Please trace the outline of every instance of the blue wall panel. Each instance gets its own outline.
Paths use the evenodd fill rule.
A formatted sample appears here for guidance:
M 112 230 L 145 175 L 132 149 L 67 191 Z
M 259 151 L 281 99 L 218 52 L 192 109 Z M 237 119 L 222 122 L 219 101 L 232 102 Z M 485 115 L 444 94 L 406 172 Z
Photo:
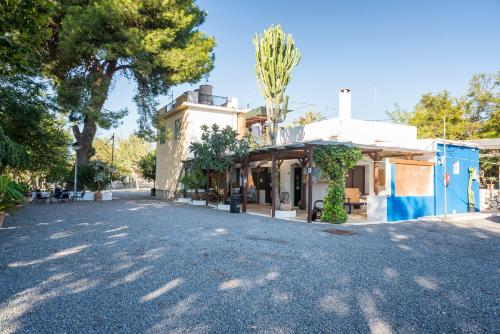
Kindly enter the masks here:
M 467 212 L 468 206 L 468 195 L 467 191 L 468 187 L 469 172 L 468 171 L 469 167 L 475 167 L 478 175 L 479 173 L 479 150 L 475 148 L 447 144 L 447 158 L 446 160 L 447 172 L 450 176 L 450 182 L 447 188 L 447 214 L 458 213 L 463 213 Z M 443 175 L 443 167 L 442 162 L 435 165 L 435 178 L 434 182 L 435 192 L 435 215 L 441 215 L 444 213 L 444 198 Z M 473 190 L 475 198 L 476 211 L 479 211 L 479 185 L 478 181 L 473 181 Z M 443 144 L 437 144 L 437 161 L 441 162 L 443 155 Z M 458 174 L 454 174 L 454 162 L 458 162 Z
M 394 164 L 391 164 L 391 194 L 387 199 L 387 221 L 394 221 L 415 219 L 424 216 L 434 215 L 434 196 L 395 196 L 395 181 L 396 177 Z

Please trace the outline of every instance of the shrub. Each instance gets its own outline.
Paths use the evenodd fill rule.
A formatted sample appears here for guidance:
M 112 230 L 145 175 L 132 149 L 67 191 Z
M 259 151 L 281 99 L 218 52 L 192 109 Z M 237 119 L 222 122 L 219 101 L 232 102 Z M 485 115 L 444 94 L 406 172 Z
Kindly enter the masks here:
M 342 145 L 337 146 L 323 146 L 314 148 L 314 160 L 317 166 L 329 176 L 327 195 L 324 200 L 324 206 L 321 220 L 326 222 L 342 224 L 347 220 L 347 214 L 344 207 L 345 193 L 344 194 L 345 180 L 347 171 L 355 166 L 357 162 L 361 159 L 362 155 L 359 149 L 353 147 Z
M 18 185 L 13 181 L 9 180 L 8 176 L 4 175 L 0 175 L 0 212 L 9 211 L 17 205 L 24 203 L 24 194 L 18 191 Z
M 83 186 L 91 191 L 98 192 L 104 189 L 111 182 L 110 178 L 109 169 L 107 165 L 100 161 L 96 160 L 94 161 L 90 161 L 87 165 L 78 166 L 78 180 Z

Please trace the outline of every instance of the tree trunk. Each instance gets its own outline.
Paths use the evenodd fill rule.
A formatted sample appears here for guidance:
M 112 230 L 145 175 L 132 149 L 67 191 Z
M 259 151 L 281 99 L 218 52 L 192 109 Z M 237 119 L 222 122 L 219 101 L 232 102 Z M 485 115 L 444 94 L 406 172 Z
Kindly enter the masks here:
M 135 182 L 136 186 L 136 190 L 137 189 L 141 188 L 139 187 L 139 183 L 138 174 L 136 173 L 134 173 Z
M 79 166 L 87 164 L 89 160 L 95 153 L 92 144 L 97 130 L 97 126 L 95 121 L 89 116 L 85 116 L 84 122 L 84 126 L 81 132 L 77 124 L 73 126 L 73 133 L 76 140 L 80 147 L 77 153 L 77 162 Z
M 77 161 L 78 165 L 82 165 L 87 164 L 90 159 L 95 153 L 94 149 L 92 145 L 97 131 L 97 121 L 100 116 L 103 106 L 107 98 L 110 86 L 116 67 L 116 61 L 110 62 L 106 70 L 100 66 L 97 67 L 91 75 L 97 77 L 90 91 L 91 96 L 89 104 L 83 109 L 86 110 L 83 125 L 83 129 L 81 132 L 78 125 L 74 125 L 72 129 L 76 142 L 81 146 L 77 154 Z

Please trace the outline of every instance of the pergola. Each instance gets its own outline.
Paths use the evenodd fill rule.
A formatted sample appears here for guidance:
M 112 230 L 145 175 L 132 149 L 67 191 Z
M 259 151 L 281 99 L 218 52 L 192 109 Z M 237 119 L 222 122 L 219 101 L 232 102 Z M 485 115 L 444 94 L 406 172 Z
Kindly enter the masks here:
M 272 194 L 271 199 L 271 215 L 274 219 L 276 210 L 276 173 L 277 167 L 280 168 L 284 160 L 298 160 L 302 168 L 307 168 L 307 223 L 312 222 L 312 196 L 313 184 L 311 176 L 313 165 L 313 149 L 320 146 L 345 145 L 359 148 L 362 152 L 370 157 L 374 163 L 374 191 L 377 195 L 379 191 L 379 163 L 381 159 L 391 157 L 402 157 L 407 159 L 411 159 L 415 156 L 420 156 L 431 151 L 372 145 L 356 144 L 349 142 L 318 140 L 304 142 L 262 147 L 252 151 L 244 161 L 240 161 L 243 165 L 243 174 L 244 178 L 242 211 L 246 213 L 248 201 L 247 197 L 248 191 L 248 172 L 249 166 L 252 162 L 263 161 L 271 161 L 271 190 Z M 302 187 L 302 198 L 305 199 L 305 187 Z
M 479 149 L 481 150 L 480 157 L 487 158 L 496 158 L 498 165 L 498 179 L 500 183 L 500 138 L 492 138 L 490 139 L 486 139 L 468 140 L 463 142 L 472 143 L 478 145 Z

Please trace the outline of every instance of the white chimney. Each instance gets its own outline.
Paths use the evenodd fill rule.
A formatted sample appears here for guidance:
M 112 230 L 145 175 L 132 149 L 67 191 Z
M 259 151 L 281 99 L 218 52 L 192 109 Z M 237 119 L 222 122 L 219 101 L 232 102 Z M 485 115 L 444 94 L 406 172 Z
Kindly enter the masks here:
M 350 119 L 351 117 L 351 90 L 346 88 L 345 89 L 341 89 L 339 93 L 339 117 L 344 120 L 346 119 Z

